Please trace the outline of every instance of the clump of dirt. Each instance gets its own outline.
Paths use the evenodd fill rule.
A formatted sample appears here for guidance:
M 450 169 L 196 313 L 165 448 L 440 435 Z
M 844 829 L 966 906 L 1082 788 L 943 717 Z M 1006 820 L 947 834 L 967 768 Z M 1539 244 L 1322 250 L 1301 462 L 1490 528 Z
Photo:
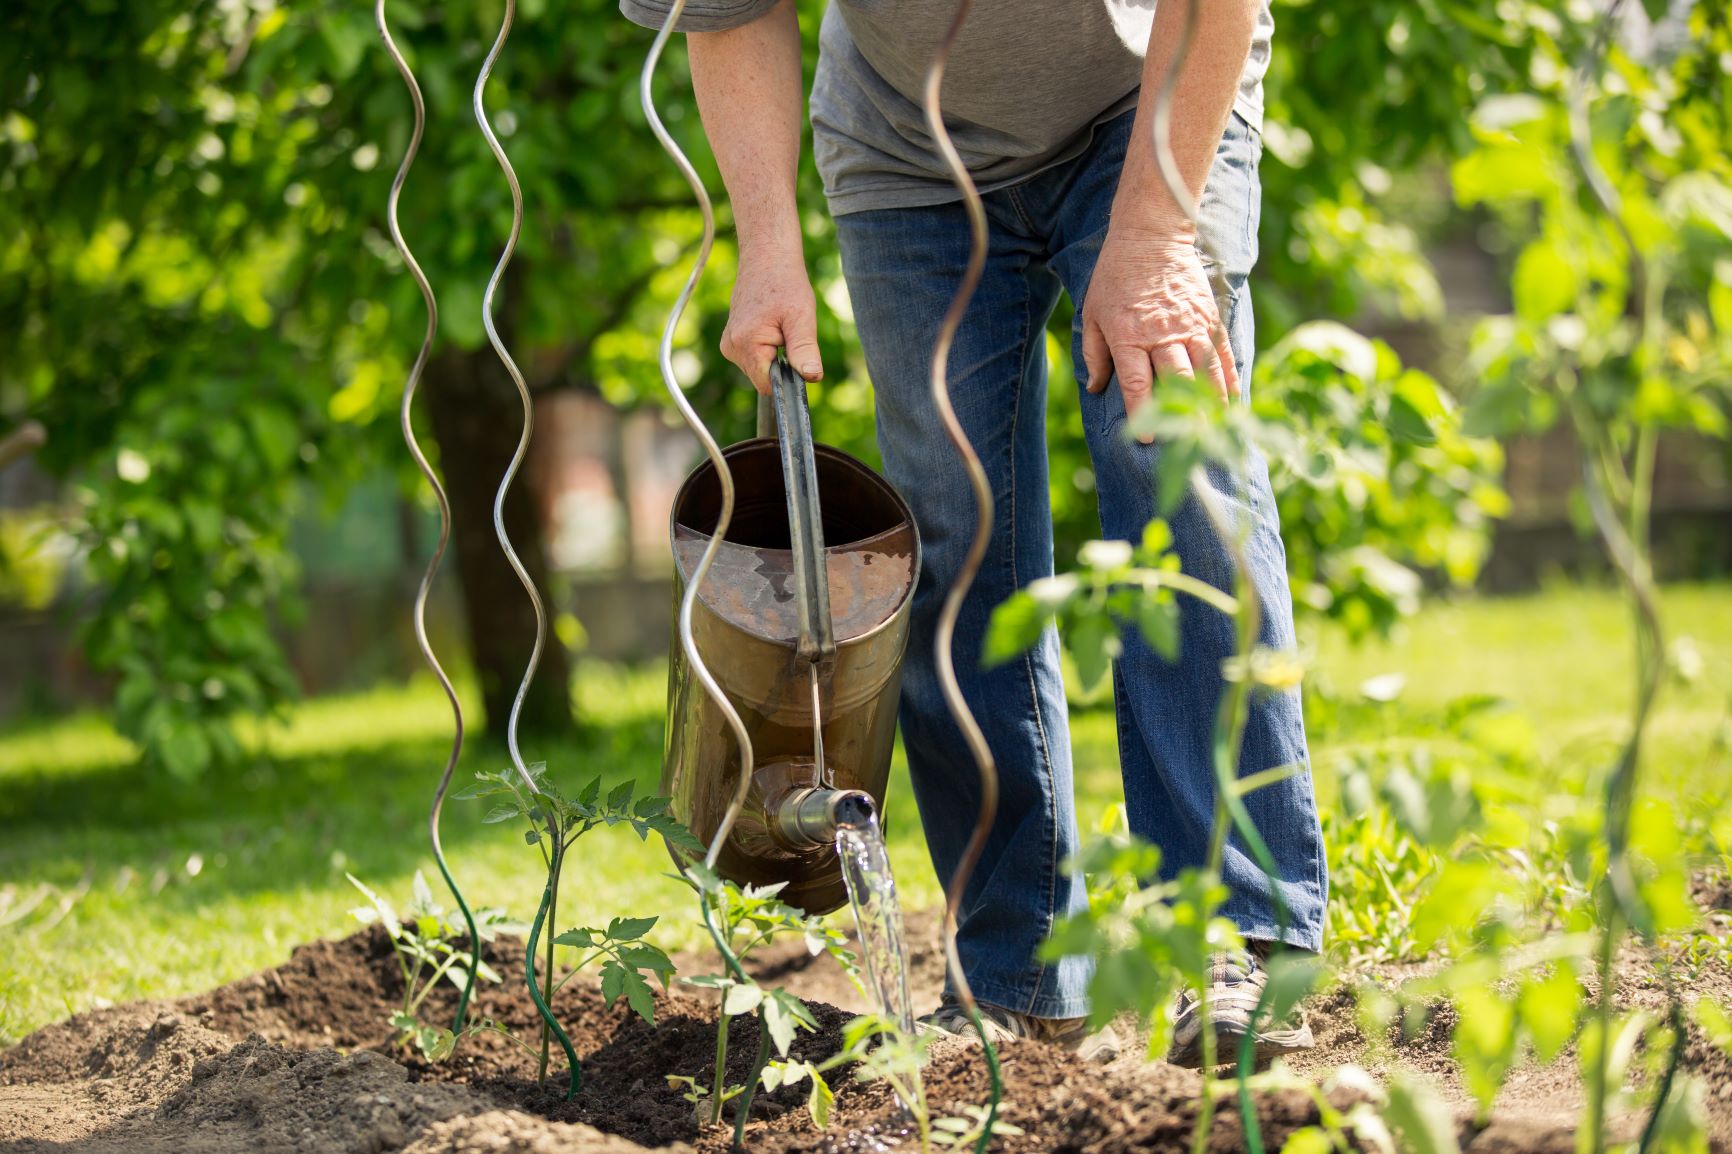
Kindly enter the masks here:
M 165 1007 L 142 1005 L 84 1014 L 35 1032 L 0 1057 L 0 1142 L 8 1151 L 30 1149 L 34 1138 L 77 1139 L 110 1127 L 154 1103 L 162 1087 L 186 1083 L 199 1063 L 230 1050 L 234 1040 L 199 1026 L 184 1015 Z
M 389 1048 L 388 1014 L 401 996 L 401 977 L 385 936 L 377 929 L 297 949 L 286 965 L 170 1006 L 146 1004 L 86 1014 L 39 1032 L 0 1058 L 0 1099 L 10 1120 L 0 1134 L 19 1150 L 125 1151 L 129 1154 L 230 1149 L 311 1152 L 541 1150 L 726 1150 L 729 1131 L 699 1128 L 691 1105 L 666 1079 L 677 1072 L 710 1081 L 716 1022 L 712 1004 L 677 992 L 659 995 L 654 1028 L 619 1004 L 608 1009 L 595 985 L 579 977 L 560 990 L 555 1006 L 582 1060 L 583 1089 L 567 1102 L 563 1059 L 556 1047 L 550 1080 L 538 1082 L 535 1057 L 498 1033 L 470 1036 L 451 1061 L 434 1066 Z M 1108 1068 L 1082 1066 L 1072 1056 L 1034 1042 L 1004 1050 L 1005 1120 L 1027 1132 L 995 1145 L 1009 1154 L 1185 1148 L 1201 1083 L 1191 1072 L 1125 1061 Z M 846 1148 L 849 1133 L 907 1148 L 906 1121 L 887 1086 L 860 1084 L 843 1073 L 836 1076 L 835 1124 L 825 1133 L 811 1126 L 800 1087 L 757 1096 L 748 1130 L 750 1148 L 768 1154 L 829 1154 Z M 979 1052 L 953 1046 L 935 1055 L 925 1078 L 935 1115 L 958 1115 L 987 1095 Z M 537 1045 L 539 1022 L 519 988 L 480 990 L 474 1011 Z M 1275 1149 L 1294 1128 L 1316 1121 L 1316 1107 L 1304 1093 L 1268 1095 L 1259 1104 L 1267 1142 Z M 814 1003 L 820 1029 L 798 1036 L 793 1055 L 816 1060 L 835 1052 L 848 1012 Z M 744 1021 L 736 1025 L 727 1070 L 730 1083 L 746 1078 L 757 1041 Z M 1223 1106 L 1210 1149 L 1228 1151 L 1242 1146 L 1235 1110 Z M 522 944 L 503 940 L 491 959 L 503 973 L 521 972 Z M 454 1010 L 455 991 L 446 988 L 430 996 L 423 1016 L 436 1021 Z M 801 970 L 772 957 L 794 979 Z
M 585 974 L 562 987 L 554 1005 L 582 1061 L 582 1090 L 566 1101 L 564 1057 L 555 1046 L 546 1082 L 537 1078 L 538 1056 L 498 1032 L 470 1036 L 452 1059 L 434 1066 L 390 1045 L 389 1013 L 401 1003 L 402 978 L 388 938 L 377 927 L 345 939 L 300 946 L 283 966 L 178 1003 L 140 1004 L 86 1014 L 43 1029 L 0 1057 L 0 1142 L 8 1151 L 113 1151 L 135 1154 L 227 1150 L 475 1153 L 510 1150 L 614 1153 L 653 1149 L 712 1154 L 728 1149 L 731 1131 L 701 1128 L 670 1073 L 711 1081 L 717 1013 L 711 1001 L 676 991 L 657 995 L 655 1027 L 642 1022 L 621 1003 L 610 1008 Z M 1188 1150 L 1203 1083 L 1190 1072 L 1128 1056 L 1104 1068 L 1030 1041 L 1003 1048 L 1004 1119 L 1025 1132 L 994 1143 L 1005 1154 L 1110 1154 Z M 1449 1054 L 1449 1008 L 1437 1006 L 1411 1035 L 1394 1034 L 1373 1048 L 1358 1031 L 1353 990 L 1344 983 L 1312 1000 L 1308 1008 L 1319 1049 L 1293 1063 L 1294 1072 L 1320 1080 L 1341 1064 L 1364 1064 L 1375 1078 L 1410 1072 L 1431 1078 L 1458 1109 L 1463 1147 L 1473 1151 L 1571 1151 L 1580 1093 L 1572 1059 L 1517 1067 L 1488 1127 L 1477 1127 Z M 747 1128 L 748 1148 L 761 1154 L 851 1154 L 856 1150 L 913 1149 L 906 1121 L 887 1086 L 861 1083 L 838 1071 L 833 1126 L 820 1133 L 805 1115 L 803 1085 L 758 1095 Z M 815 1059 L 834 1053 L 851 1012 L 815 999 L 855 998 L 833 966 L 796 945 L 763 956 L 759 975 L 811 1000 L 820 1028 L 797 1036 L 794 1056 Z M 472 1020 L 491 1019 L 538 1051 L 540 1023 L 522 989 L 523 945 L 507 938 L 489 947 L 489 959 L 509 980 L 477 990 Z M 988 1081 L 978 1051 L 952 1046 L 936 1053 L 924 1077 L 934 1114 L 956 1116 L 986 1099 Z M 1732 1061 L 1692 1028 L 1685 1066 L 1706 1087 L 1714 1150 L 1732 1152 Z M 1312 1092 L 1260 1094 L 1255 1105 L 1266 1150 L 1320 1118 Z M 1619 971 L 1619 1005 L 1654 1009 L 1665 994 L 1644 954 L 1632 950 Z M 1688 975 L 1690 994 L 1732 1004 L 1732 972 L 1712 959 Z M 1245 1146 L 1236 1098 L 1217 1101 L 1210 1150 L 1237 1151 Z M 729 1083 L 745 1080 L 756 1048 L 753 1026 L 745 1019 L 734 1026 L 726 1070 Z M 936 951 L 915 957 L 912 972 L 917 1005 L 933 1003 L 942 977 Z M 423 1021 L 449 1020 L 457 994 L 446 985 L 423 1005 Z M 1422 967 L 1385 967 L 1363 976 L 1389 985 L 1424 972 Z M 1336 1090 L 1330 1100 L 1338 1110 L 1351 1105 L 1353 1093 Z M 712 961 L 693 957 L 681 968 L 697 973 Z

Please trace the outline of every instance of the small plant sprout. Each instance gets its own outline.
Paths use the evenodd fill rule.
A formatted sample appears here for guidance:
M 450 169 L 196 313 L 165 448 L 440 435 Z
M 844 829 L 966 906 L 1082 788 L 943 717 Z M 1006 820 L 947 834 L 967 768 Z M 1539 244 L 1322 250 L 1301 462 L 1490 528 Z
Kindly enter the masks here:
M 850 1020 L 843 1028 L 843 1045 L 837 1052 L 819 1062 L 792 1059 L 768 1062 L 760 1078 L 766 1092 L 811 1079 L 806 1108 L 814 1125 L 821 1130 L 828 1127 L 835 1095 L 824 1076 L 840 1067 L 854 1065 L 854 1077 L 861 1082 L 886 1081 L 914 1123 L 922 1152 L 928 1151 L 935 1136 L 921 1076 L 934 1036 L 926 1031 L 905 1032 L 893 1016 L 870 1013 Z
M 728 973 L 681 978 L 683 985 L 715 991 L 719 997 L 715 1060 L 708 1085 L 686 1075 L 668 1075 L 669 1086 L 685 1089 L 685 1097 L 694 1103 L 700 1125 L 720 1125 L 727 1102 L 742 1099 L 735 1112 L 737 1145 L 750 1109 L 751 1098 L 769 1063 L 771 1051 L 786 1061 L 797 1030 L 815 1030 L 818 1023 L 805 1003 L 784 989 L 762 987 L 745 974 L 744 961 L 755 950 L 783 936 L 801 936 L 810 954 L 829 953 L 857 983 L 855 964 L 843 934 L 779 899 L 783 885 L 739 887 L 694 862 L 680 875 L 697 889 L 706 909 L 707 928 L 715 935 L 729 964 Z M 745 1083 L 731 1086 L 726 1083 L 728 1037 L 732 1018 L 757 1011 L 760 1041 L 752 1072 Z M 780 1070 L 770 1078 L 778 1085 L 796 1081 Z
M 466 988 L 472 964 L 478 978 L 498 984 L 503 979 L 484 961 L 476 963 L 471 953 L 454 945 L 466 936 L 466 929 L 438 904 L 420 870 L 414 876 L 412 900 L 401 918 L 389 902 L 351 874 L 345 876 L 370 903 L 349 911 L 362 925 L 381 925 L 389 936 L 404 979 L 403 1003 L 388 1019 L 395 1032 L 392 1045 L 413 1044 L 430 1063 L 444 1060 L 454 1051 L 459 1037 L 448 1027 L 424 1025 L 418 1017 L 421 1006 L 443 977 L 461 991 Z M 475 910 L 476 927 L 485 943 L 510 926 L 502 909 Z
M 840 1067 L 851 1065 L 857 1082 L 887 1082 L 914 1126 L 921 1154 L 930 1154 L 934 1145 L 959 1149 L 976 1145 L 987 1134 L 998 1137 L 1020 1136 L 1024 1131 L 996 1116 L 997 1112 L 980 1105 L 965 1105 L 962 1117 L 932 1117 L 922 1077 L 936 1035 L 926 1030 L 905 1031 L 892 1015 L 870 1014 L 857 1017 L 844 1024 L 842 1049 L 820 1062 L 789 1060 L 768 1063 L 761 1080 L 766 1090 L 795 1085 L 809 1078 L 812 1084 L 806 1104 L 815 1127 L 827 1129 L 835 1096 L 824 1076 Z M 1009 1104 L 1001 1101 L 1000 1111 Z
M 557 1039 L 567 1058 L 570 1073 L 567 1097 L 575 1095 L 581 1084 L 581 1068 L 571 1041 L 552 1014 L 551 1001 L 563 982 L 556 981 L 554 957 L 558 945 L 591 951 L 578 965 L 601 959 L 604 987 L 610 1005 L 621 996 L 648 1020 L 653 1015 L 646 971 L 666 984 L 674 969 L 664 952 L 640 941 L 655 919 L 617 918 L 604 930 L 581 928 L 546 938 L 543 974 L 537 977 L 535 970 L 542 929 L 556 924 L 560 882 L 567 853 L 580 837 L 599 827 L 627 825 L 643 840 L 654 832 L 679 854 L 703 853 L 703 845 L 669 813 L 669 800 L 658 796 L 635 797 L 636 783 L 627 779 L 604 794 L 600 777 L 591 780 L 569 799 L 548 778 L 545 762 L 527 766 L 528 784 L 513 770 L 477 773 L 475 783 L 454 796 L 465 799 L 494 799 L 493 806 L 482 819 L 485 823 L 520 822 L 525 843 L 539 849 L 546 872 L 545 887 L 527 940 L 525 978 L 543 1020 L 537 1079 L 545 1081 L 552 1042 Z
M 964 1105 L 962 1117 L 950 1116 L 935 1120 L 932 1124 L 931 1141 L 940 1145 L 960 1149 L 976 1146 L 983 1137 L 1016 1137 L 1024 1134 L 1024 1130 L 996 1116 L 1011 1106 L 1009 1100 L 1001 1101 L 997 1112 L 980 1105 Z
M 605 929 L 582 927 L 569 930 L 554 938 L 554 944 L 586 951 L 554 987 L 555 992 L 591 963 L 599 959 L 601 987 L 606 1005 L 610 1008 L 623 996 L 632 1010 L 647 1023 L 654 1025 L 654 998 L 646 973 L 656 979 L 666 991 L 675 969 L 674 964 L 663 950 L 641 939 L 659 920 L 654 916 L 638 918 L 614 918 Z

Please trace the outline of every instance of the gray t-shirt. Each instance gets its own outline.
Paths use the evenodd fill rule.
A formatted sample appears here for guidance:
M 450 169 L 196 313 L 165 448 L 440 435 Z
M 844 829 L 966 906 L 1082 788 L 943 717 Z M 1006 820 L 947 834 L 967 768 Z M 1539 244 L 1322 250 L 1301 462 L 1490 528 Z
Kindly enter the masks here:
M 959 153 L 982 190 L 1013 184 L 1080 154 L 1088 146 L 1094 127 L 1135 106 L 1155 0 L 976 0 L 947 65 L 942 97 L 946 121 Z M 959 198 L 925 128 L 921 103 L 925 71 L 956 10 L 955 0 L 832 0 L 824 14 L 810 104 L 816 161 L 833 214 L 945 203 Z M 719 31 L 747 24 L 773 8 L 777 0 L 689 0 L 680 20 L 680 31 Z M 1263 77 L 1267 69 L 1274 21 L 1264 0 L 1234 109 L 1252 125 L 1261 127 Z M 669 11 L 669 0 L 620 0 L 621 11 L 636 24 L 659 29 Z

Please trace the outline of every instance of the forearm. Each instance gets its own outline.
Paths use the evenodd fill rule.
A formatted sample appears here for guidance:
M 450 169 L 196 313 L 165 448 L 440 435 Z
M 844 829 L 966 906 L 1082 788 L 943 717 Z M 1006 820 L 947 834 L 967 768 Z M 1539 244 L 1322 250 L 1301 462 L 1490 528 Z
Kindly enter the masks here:
M 1193 204 L 1199 202 L 1235 97 L 1254 34 L 1257 11 L 1257 0 L 1164 0 L 1156 8 L 1133 131 L 1112 212 L 1113 226 L 1189 238 L 1193 231 L 1156 165 L 1152 140 L 1153 109 L 1182 42 L 1190 6 L 1196 9 L 1188 50 L 1174 92 L 1171 116 L 1171 148 Z
M 796 180 L 803 116 L 801 41 L 793 0 L 782 0 L 772 11 L 748 24 L 722 32 L 688 33 L 690 67 L 703 124 L 730 198 L 740 248 L 801 252 L 801 232 L 796 199 Z

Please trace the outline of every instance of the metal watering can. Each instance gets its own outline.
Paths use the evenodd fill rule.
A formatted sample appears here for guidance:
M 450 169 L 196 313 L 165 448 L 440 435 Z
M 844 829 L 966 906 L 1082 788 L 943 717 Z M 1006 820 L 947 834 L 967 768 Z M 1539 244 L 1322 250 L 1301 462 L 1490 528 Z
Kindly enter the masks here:
M 760 400 L 758 437 L 723 450 L 737 490 L 733 522 L 700 591 L 691 628 L 699 653 L 744 721 L 756 759 L 747 802 L 716 859 L 720 874 L 740 884 L 787 883 L 781 898 L 815 915 L 837 909 L 848 899 L 834 844 L 839 826 L 870 822 L 883 804 L 894 739 L 901 669 L 919 563 L 919 541 L 910 508 L 886 480 L 848 453 L 812 441 L 805 382 L 779 354 L 771 369 L 773 401 Z M 739 783 L 740 753 L 732 731 L 693 673 L 676 633 L 671 647 L 662 791 L 672 799 L 672 812 L 706 844 L 713 838 Z M 722 491 L 713 465 L 706 460 L 686 478 L 674 501 L 670 522 L 677 606 L 716 525 Z

